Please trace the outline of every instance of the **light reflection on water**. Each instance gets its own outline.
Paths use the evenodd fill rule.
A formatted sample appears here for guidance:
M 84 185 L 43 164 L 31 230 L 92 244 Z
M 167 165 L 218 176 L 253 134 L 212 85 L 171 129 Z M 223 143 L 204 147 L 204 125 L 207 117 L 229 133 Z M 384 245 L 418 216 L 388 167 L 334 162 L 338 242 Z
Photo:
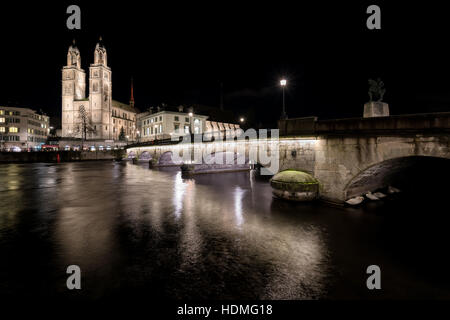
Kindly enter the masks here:
M 0 166 L 0 254 L 12 257 L 0 261 L 0 283 L 7 284 L 0 288 L 0 294 L 22 295 L 20 288 L 34 284 L 30 289 L 30 294 L 37 293 L 41 295 L 67 295 L 65 288 L 65 268 L 72 264 L 80 265 L 83 273 L 83 289 L 80 295 L 85 298 L 146 296 L 153 297 L 226 299 L 233 298 L 258 299 L 312 299 L 324 297 L 357 297 L 369 294 L 364 291 L 365 267 L 382 252 L 366 252 L 366 244 L 357 243 L 365 231 L 379 228 L 380 217 L 363 217 L 360 212 L 354 213 L 317 205 L 300 205 L 273 200 L 268 182 L 254 177 L 253 172 L 200 175 L 190 179 L 183 178 L 177 168 L 150 170 L 144 165 L 133 165 L 129 163 L 89 162 L 82 163 L 11 165 Z M 25 272 L 30 264 L 42 273 L 39 280 Z M 358 274 L 357 279 L 344 284 L 353 274 Z M 392 262 L 383 257 L 386 269 Z M 17 187 L 10 189 L 11 183 Z

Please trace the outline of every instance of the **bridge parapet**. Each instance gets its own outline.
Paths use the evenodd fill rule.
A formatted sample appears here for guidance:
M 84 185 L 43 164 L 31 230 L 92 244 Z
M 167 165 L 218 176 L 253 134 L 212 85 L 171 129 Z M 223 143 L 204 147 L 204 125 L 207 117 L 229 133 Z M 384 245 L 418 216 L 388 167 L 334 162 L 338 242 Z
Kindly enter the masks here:
M 370 134 L 385 135 L 394 134 L 398 135 L 416 133 L 424 134 L 427 133 L 450 133 L 450 112 L 444 113 L 413 114 L 409 115 L 398 115 L 386 117 L 337 119 L 331 120 L 318 120 L 317 117 L 300 118 L 283 120 L 279 120 L 280 136 L 311 135 L 315 136 L 320 135 L 328 135 L 345 134 L 349 135 L 362 134 Z

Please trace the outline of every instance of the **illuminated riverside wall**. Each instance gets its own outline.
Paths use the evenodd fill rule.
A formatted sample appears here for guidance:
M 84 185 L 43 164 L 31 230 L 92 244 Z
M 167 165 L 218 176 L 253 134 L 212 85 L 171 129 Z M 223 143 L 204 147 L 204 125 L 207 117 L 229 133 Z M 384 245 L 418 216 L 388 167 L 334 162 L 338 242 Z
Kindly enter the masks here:
M 125 153 L 125 150 L 112 150 L 108 151 L 57 151 L 35 152 L 0 152 L 0 163 L 21 163 L 44 162 L 57 162 L 58 155 L 61 162 L 82 161 L 105 160 L 110 160 L 122 158 Z

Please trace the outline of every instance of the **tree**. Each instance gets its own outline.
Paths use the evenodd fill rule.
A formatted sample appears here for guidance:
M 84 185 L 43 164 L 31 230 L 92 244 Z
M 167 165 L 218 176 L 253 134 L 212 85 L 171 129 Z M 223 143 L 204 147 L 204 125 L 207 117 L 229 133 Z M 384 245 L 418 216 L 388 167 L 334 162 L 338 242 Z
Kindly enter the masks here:
M 119 136 L 119 140 L 121 141 L 125 141 L 126 139 L 125 132 L 123 127 L 122 126 L 120 132 Z
M 94 126 L 93 126 L 88 114 L 84 106 L 82 105 L 79 107 L 78 118 L 79 121 L 74 133 L 81 135 L 82 141 L 84 142 L 87 138 L 87 134 L 90 133 L 95 133 L 96 131 Z

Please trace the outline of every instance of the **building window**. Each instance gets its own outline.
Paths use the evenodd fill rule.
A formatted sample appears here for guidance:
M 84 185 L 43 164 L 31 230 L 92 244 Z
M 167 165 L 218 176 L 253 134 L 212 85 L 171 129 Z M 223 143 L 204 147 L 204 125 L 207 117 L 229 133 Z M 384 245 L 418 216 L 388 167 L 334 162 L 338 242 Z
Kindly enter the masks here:
M 15 133 L 19 132 L 19 128 L 15 127 L 10 127 L 9 130 L 9 132 Z
M 0 127 L 0 132 L 6 132 L 5 127 Z
M 186 117 L 185 120 L 185 122 L 189 122 L 189 117 Z
M 0 123 L 5 123 L 5 118 L 0 118 Z
M 162 121 L 162 116 L 159 116 L 159 121 Z
M 179 129 L 180 125 L 178 124 L 174 124 L 174 130 L 177 132 Z
M 179 116 L 175 116 L 174 119 L 174 121 L 179 121 Z
M 189 133 L 189 126 L 187 125 L 185 125 L 184 128 L 185 133 Z
M 159 128 L 159 133 L 162 133 L 162 126 L 160 123 Z

